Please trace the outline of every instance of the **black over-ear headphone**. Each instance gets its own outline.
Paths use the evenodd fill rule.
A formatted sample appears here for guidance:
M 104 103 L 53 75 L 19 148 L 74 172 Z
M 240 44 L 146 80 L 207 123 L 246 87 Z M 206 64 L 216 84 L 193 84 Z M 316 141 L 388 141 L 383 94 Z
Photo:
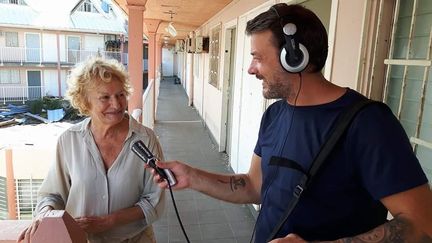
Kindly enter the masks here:
M 299 73 L 305 69 L 309 62 L 309 55 L 308 51 L 304 45 L 300 43 L 294 38 L 294 34 L 296 33 L 297 29 L 296 25 L 292 23 L 283 23 L 283 18 L 279 12 L 276 6 L 272 6 L 271 9 L 276 13 L 280 20 L 280 24 L 282 28 L 284 34 L 285 42 L 280 52 L 280 62 L 283 68 L 287 71 L 293 73 Z

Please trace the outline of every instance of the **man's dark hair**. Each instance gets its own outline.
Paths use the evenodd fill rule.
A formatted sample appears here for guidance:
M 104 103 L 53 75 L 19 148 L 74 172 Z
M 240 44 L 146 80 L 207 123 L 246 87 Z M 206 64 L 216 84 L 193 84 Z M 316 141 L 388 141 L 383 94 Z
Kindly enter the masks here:
M 267 11 L 260 14 L 253 19 L 247 22 L 246 33 L 249 35 L 269 30 L 273 33 L 273 42 L 277 48 L 281 49 L 285 43 L 285 39 L 282 26 L 287 23 L 292 23 L 296 25 L 297 31 L 294 35 L 295 39 L 306 47 L 309 53 L 309 62 L 312 66 L 311 72 L 319 72 L 324 67 L 328 52 L 328 40 L 326 30 L 319 18 L 310 10 L 298 4 L 290 5 L 284 3 L 280 3 L 273 6 L 278 9 L 278 13 L 273 9 L 271 8 Z

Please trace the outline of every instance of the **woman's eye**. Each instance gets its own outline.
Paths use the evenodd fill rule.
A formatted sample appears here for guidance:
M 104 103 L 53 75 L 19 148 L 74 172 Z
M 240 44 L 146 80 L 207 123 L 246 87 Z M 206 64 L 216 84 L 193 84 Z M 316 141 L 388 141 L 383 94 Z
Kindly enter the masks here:
M 99 97 L 99 100 L 104 102 L 109 100 L 109 96 L 103 96 Z

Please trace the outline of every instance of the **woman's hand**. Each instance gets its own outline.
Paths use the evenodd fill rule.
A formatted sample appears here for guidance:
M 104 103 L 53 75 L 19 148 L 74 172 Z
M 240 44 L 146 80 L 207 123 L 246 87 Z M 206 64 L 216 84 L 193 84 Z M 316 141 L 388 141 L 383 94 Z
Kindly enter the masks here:
M 30 242 L 30 238 L 34 235 L 38 227 L 42 220 L 53 208 L 50 206 L 45 206 L 41 211 L 35 218 L 31 225 L 27 228 L 22 231 L 17 240 L 17 242 L 22 242 L 20 241 L 27 240 L 24 242 Z
M 27 240 L 24 242 L 30 242 L 30 238 L 34 235 L 42 219 L 41 217 L 40 219 L 38 219 L 34 220 L 30 226 L 22 231 L 18 238 L 17 242 L 22 242 L 20 241 Z
M 83 217 L 75 218 L 75 220 L 80 227 L 87 233 L 98 233 L 106 231 L 112 228 L 114 225 L 113 221 L 111 220 L 109 216 L 104 216 L 100 217 L 96 216 L 87 216 Z

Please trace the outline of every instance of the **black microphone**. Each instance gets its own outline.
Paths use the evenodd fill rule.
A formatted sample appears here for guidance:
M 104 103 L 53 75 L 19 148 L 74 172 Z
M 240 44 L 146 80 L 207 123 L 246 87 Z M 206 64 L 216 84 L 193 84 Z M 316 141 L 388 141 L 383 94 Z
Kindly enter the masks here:
M 167 180 L 170 186 L 174 186 L 177 182 L 174 175 L 173 174 L 169 169 L 163 169 L 156 166 L 156 162 L 157 160 L 156 158 L 145 145 L 141 140 L 138 140 L 132 145 L 131 150 L 142 160 L 148 165 L 156 171 L 163 179 Z

